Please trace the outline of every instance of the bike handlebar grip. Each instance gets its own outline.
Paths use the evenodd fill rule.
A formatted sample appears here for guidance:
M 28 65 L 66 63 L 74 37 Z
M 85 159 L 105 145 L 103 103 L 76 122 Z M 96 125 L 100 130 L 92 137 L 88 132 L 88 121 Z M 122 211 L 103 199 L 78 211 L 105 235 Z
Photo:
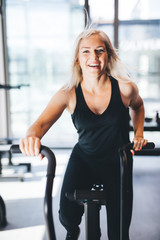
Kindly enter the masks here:
M 20 151 L 19 145 L 12 145 L 10 148 L 11 153 L 21 153 L 21 149 Z
M 40 152 L 42 155 L 48 159 L 47 175 L 48 176 L 53 176 L 55 175 L 56 159 L 54 153 L 47 147 L 43 145 L 41 145 Z M 19 145 L 12 145 L 10 149 L 11 153 L 21 153 L 21 151 L 19 147 Z
M 150 150 L 155 148 L 155 144 L 152 142 L 148 142 L 143 148 L 142 146 L 142 150 Z M 127 144 L 123 146 L 122 146 L 121 150 L 125 151 L 133 149 L 133 147 L 134 143 L 130 143 L 128 144 Z

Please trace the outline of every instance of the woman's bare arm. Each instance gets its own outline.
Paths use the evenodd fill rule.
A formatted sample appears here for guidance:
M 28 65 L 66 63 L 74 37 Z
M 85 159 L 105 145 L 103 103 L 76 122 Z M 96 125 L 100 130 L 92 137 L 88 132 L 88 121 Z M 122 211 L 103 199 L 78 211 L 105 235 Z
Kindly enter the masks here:
M 45 109 L 44 110 L 37 120 L 31 125 L 27 131 L 26 136 L 26 137 L 20 140 L 20 148 L 22 152 L 26 155 L 30 155 L 34 156 L 39 154 L 41 143 L 40 141 L 41 139 L 49 129 L 59 118 L 65 109 L 69 107 L 69 104 L 70 92 L 66 90 L 62 89 L 60 89 L 52 98 Z
M 144 116 L 145 118 L 144 110 L 144 106 L 143 101 L 139 94 L 139 92 L 137 86 L 132 82 L 128 83 L 124 83 L 120 84 L 121 93 L 123 102 L 126 107 L 130 107 L 131 119 L 133 124 L 134 134 L 134 138 L 133 140 L 134 144 L 133 148 L 136 150 L 140 150 L 142 147 L 142 146 L 146 145 L 147 141 L 148 140 L 144 139 L 143 133 L 144 125 Z

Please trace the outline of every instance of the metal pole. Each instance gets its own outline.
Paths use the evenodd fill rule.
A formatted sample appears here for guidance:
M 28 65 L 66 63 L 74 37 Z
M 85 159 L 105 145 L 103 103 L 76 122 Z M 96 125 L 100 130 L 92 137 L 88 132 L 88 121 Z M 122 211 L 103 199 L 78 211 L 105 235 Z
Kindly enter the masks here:
M 114 46 L 117 50 L 118 48 L 118 30 L 119 26 L 118 11 L 118 0 L 114 0 Z
M 89 4 L 89 0 L 85 0 L 84 7 L 85 21 L 85 28 L 89 23 L 90 15 Z
M 6 11 L 5 0 L 2 0 L 1 3 L 1 7 L 2 23 L 2 33 L 3 49 L 4 66 L 5 83 L 5 84 L 9 84 L 9 80 L 8 67 L 8 58 L 7 41 L 6 24 Z M 11 134 L 11 130 L 10 113 L 10 109 L 9 92 L 7 91 L 5 91 L 6 110 L 6 115 L 7 129 L 7 136 L 8 138 Z
M 90 203 L 89 201 L 84 203 L 85 213 L 85 220 L 86 236 L 85 240 L 100 240 L 100 237 L 99 232 L 100 226 L 99 205 L 98 203 L 94 202 L 91 201 Z

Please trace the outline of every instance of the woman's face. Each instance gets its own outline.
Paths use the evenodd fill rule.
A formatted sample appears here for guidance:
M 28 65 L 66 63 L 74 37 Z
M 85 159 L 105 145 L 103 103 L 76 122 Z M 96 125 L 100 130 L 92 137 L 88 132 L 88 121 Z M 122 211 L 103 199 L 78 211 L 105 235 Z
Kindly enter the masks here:
M 85 39 L 82 39 L 79 48 L 78 63 L 80 66 L 82 70 L 83 76 L 90 74 L 92 76 L 98 77 L 104 75 L 102 74 L 106 74 L 106 70 L 108 62 L 108 54 L 106 50 L 105 44 L 101 37 L 97 34 L 93 35 L 91 35 L 91 36 Z

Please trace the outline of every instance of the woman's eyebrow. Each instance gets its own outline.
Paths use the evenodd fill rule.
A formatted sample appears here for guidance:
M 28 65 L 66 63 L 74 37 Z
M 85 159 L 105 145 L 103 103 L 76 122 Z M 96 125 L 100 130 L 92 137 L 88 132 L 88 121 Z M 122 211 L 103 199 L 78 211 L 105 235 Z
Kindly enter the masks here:
M 81 49 L 85 48 L 89 49 L 91 47 L 81 47 Z
M 105 46 L 97 46 L 97 48 L 105 48 Z
M 86 49 L 90 49 L 92 47 L 87 47 L 83 46 L 82 48 L 81 46 L 81 49 L 85 48 Z M 103 46 L 98 46 L 95 48 L 106 48 Z

